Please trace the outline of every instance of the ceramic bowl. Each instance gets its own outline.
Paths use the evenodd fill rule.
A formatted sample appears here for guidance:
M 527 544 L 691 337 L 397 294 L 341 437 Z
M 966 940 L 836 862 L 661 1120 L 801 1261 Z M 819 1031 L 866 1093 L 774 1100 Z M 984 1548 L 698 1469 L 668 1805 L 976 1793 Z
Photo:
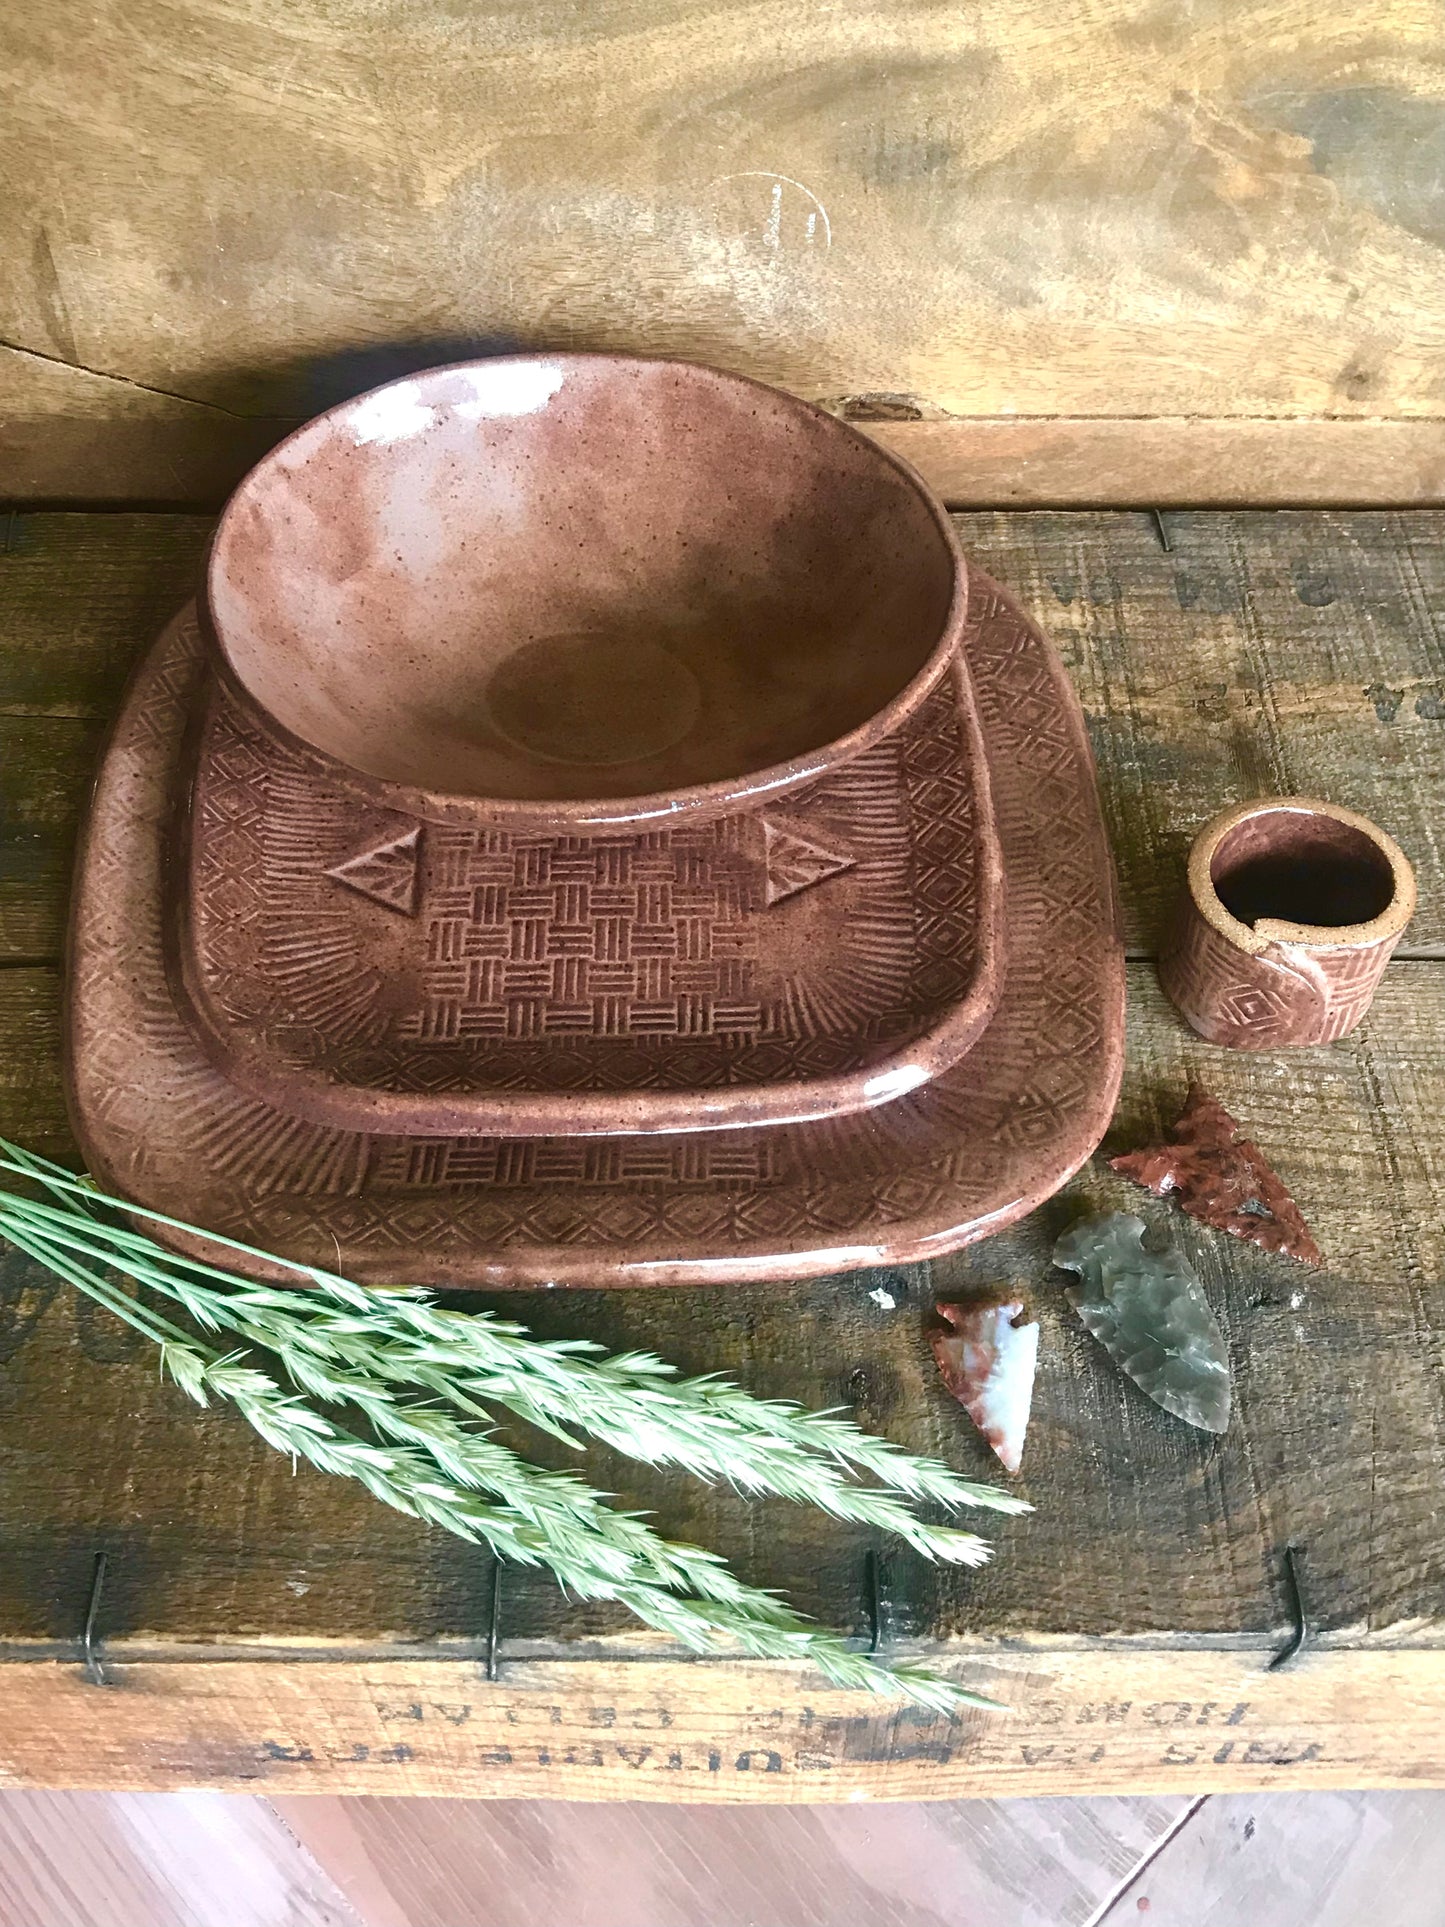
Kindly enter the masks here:
M 917 709 L 955 656 L 966 617 L 966 569 L 948 518 L 911 469 L 846 425 L 804 402 L 738 377 L 685 362 L 563 354 L 495 359 L 434 369 L 350 400 L 296 431 L 246 476 L 222 515 L 207 562 L 204 614 L 223 677 L 279 737 L 331 761 L 334 777 L 378 802 L 435 821 L 567 829 L 722 811 L 794 787 L 879 741 Z

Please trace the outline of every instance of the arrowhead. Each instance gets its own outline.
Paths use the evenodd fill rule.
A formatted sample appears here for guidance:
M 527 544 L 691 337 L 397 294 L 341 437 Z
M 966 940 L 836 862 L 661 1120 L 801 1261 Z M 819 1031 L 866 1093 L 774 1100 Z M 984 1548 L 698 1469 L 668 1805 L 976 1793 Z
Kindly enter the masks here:
M 856 866 L 857 859 L 848 854 L 830 849 L 791 827 L 765 817 L 763 821 L 766 871 L 765 902 L 770 906 Z
M 1192 1265 L 1177 1247 L 1154 1253 L 1143 1246 L 1144 1222 L 1128 1213 L 1107 1213 L 1080 1220 L 1054 1246 L 1052 1263 L 1080 1274 L 1064 1291 L 1086 1328 L 1108 1352 L 1114 1363 L 1163 1409 L 1204 1430 L 1222 1434 L 1228 1427 L 1231 1403 L 1229 1360 L 1220 1329 Z
M 971 1304 L 937 1303 L 935 1310 L 944 1323 L 928 1334 L 946 1388 L 963 1405 L 1007 1472 L 1018 1473 L 1030 1414 L 1040 1329 L 1037 1323 L 1022 1323 L 1025 1305 L 1018 1299 L 1003 1303 Z
M 408 916 L 416 915 L 419 890 L 419 864 L 422 826 L 413 824 L 409 829 L 363 849 L 341 863 L 328 869 L 325 874 L 357 893 Z
M 1241 1135 L 1239 1125 L 1216 1098 L 1199 1086 L 1191 1084 L 1184 1109 L 1165 1144 L 1109 1159 L 1113 1169 L 1162 1196 L 1174 1196 L 1187 1212 L 1207 1224 L 1310 1264 L 1322 1264 L 1322 1254 L 1291 1194 L 1257 1146 Z

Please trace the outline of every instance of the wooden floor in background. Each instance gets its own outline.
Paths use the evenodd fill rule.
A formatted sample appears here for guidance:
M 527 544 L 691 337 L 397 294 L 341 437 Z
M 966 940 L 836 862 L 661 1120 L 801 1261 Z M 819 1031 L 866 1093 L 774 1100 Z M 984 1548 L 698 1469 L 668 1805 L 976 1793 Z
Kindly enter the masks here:
M 1445 1792 L 973 1801 L 924 1805 L 724 1808 L 315 1797 L 274 1801 L 209 1793 L 119 1795 L 23 1791 L 0 1794 L 0 1927 L 1123 1927 L 1350 1927 L 1370 1916 L 1396 1927 L 1440 1927 L 1445 1921 Z

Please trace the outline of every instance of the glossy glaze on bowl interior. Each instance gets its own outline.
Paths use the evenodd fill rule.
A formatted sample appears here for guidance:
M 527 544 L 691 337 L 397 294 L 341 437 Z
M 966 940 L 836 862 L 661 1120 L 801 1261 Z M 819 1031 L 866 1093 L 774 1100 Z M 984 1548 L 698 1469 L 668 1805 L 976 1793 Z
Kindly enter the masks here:
M 374 800 L 437 819 L 637 824 L 686 809 L 717 811 L 806 780 L 894 730 L 936 683 L 957 647 L 966 615 L 966 570 L 945 513 L 909 469 L 842 422 L 774 389 L 689 363 L 559 354 L 453 365 L 390 384 L 318 417 L 269 454 L 240 485 L 216 530 L 206 576 L 207 619 L 227 681 L 283 736 L 319 752 Z

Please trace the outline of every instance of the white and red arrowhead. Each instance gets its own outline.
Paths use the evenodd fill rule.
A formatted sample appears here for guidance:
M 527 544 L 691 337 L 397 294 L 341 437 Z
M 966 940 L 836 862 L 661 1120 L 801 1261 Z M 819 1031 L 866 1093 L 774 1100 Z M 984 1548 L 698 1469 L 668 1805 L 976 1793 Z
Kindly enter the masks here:
M 1008 1473 L 1015 1474 L 1020 1467 L 1031 1409 L 1039 1340 L 1038 1323 L 1020 1323 L 1025 1308 L 1021 1299 L 1002 1302 L 938 1303 L 935 1308 L 944 1325 L 931 1329 L 930 1338 L 941 1375 L 949 1391 L 962 1404 Z

